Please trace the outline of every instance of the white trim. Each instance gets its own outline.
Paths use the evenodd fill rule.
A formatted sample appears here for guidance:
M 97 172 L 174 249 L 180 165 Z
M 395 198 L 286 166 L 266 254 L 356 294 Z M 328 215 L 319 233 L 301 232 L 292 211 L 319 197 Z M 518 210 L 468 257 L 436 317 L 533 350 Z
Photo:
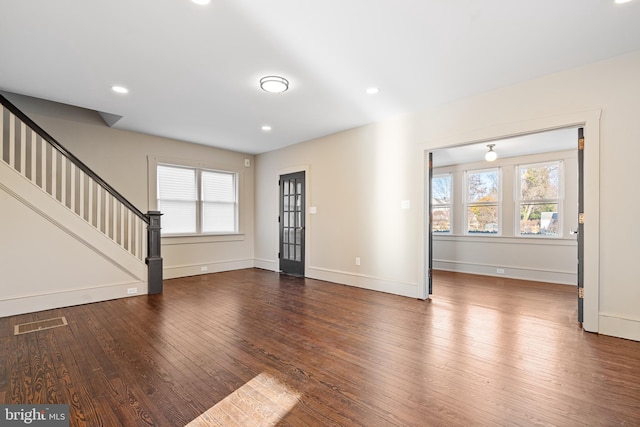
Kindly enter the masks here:
M 410 283 L 391 280 L 368 275 L 354 273 L 345 271 L 312 266 L 313 265 L 305 265 L 305 277 L 313 279 L 352 286 L 370 290 L 384 292 L 407 297 L 416 298 L 419 287 L 417 283 Z M 278 260 L 260 259 L 254 259 L 254 267 L 270 271 L 279 272 Z
M 170 235 L 161 237 L 161 245 L 163 246 L 193 244 L 226 242 L 239 241 L 245 241 L 245 234 L 238 234 L 210 234 L 188 235 Z
M 585 248 L 584 266 L 585 272 L 584 286 L 585 290 L 583 329 L 592 332 L 599 332 L 599 312 L 600 262 L 599 243 L 600 221 L 599 217 L 600 191 L 600 125 L 601 109 L 563 114 L 558 116 L 544 117 L 510 123 L 506 123 L 456 134 L 423 144 L 421 148 L 424 154 L 422 188 L 423 201 L 421 214 L 424 220 L 422 233 L 425 237 L 420 245 L 422 253 L 421 255 L 419 295 L 425 295 L 428 291 L 427 266 L 428 252 L 428 215 L 426 202 L 430 196 L 426 183 L 428 176 L 428 152 L 443 148 L 512 137 L 533 133 L 569 127 L 584 127 L 586 143 L 584 153 L 584 174 L 585 192 L 584 197 L 586 222 L 584 226 Z
M 543 269 L 515 266 L 511 266 L 497 265 L 485 263 L 463 262 L 453 260 L 433 259 L 433 269 L 438 270 L 504 278 L 570 285 L 575 286 L 577 282 L 577 271 L 565 271 L 549 269 Z M 496 273 L 498 268 L 503 269 L 505 273 L 501 274 Z
M 403 296 L 415 298 L 418 286 L 418 284 L 395 281 L 376 277 L 337 270 L 309 266 L 305 276 L 309 278 L 347 285 L 365 289 L 383 292 Z
M 187 231 L 171 232 L 165 233 L 163 237 L 192 235 L 197 236 L 217 234 L 239 234 L 239 184 L 238 186 L 239 176 L 238 172 L 209 169 L 198 167 L 186 166 L 179 164 L 171 164 L 158 162 L 156 168 L 156 174 L 159 168 L 165 172 L 159 175 L 169 178 L 165 185 L 170 188 L 174 185 L 178 186 L 172 190 L 183 189 L 187 182 L 194 194 L 185 200 L 180 199 L 166 198 L 160 201 L 170 203 L 172 202 L 185 203 L 193 208 L 195 203 L 193 215 L 190 219 L 195 220 L 191 225 L 195 228 L 193 232 Z M 217 231 L 204 230 L 205 226 L 205 209 L 207 205 L 211 203 L 233 208 L 233 224 L 232 229 Z M 222 176 L 226 178 L 230 178 L 233 197 L 233 201 L 230 202 L 218 200 L 210 201 L 205 200 L 205 188 L 206 177 L 213 175 Z M 184 172 L 185 176 L 176 177 L 171 177 L 172 172 L 168 171 L 177 171 Z M 215 217 L 213 222 L 218 222 Z
M 493 236 L 495 237 L 485 236 L 464 235 L 456 234 L 434 234 L 434 240 L 447 241 L 451 241 L 469 243 L 485 244 L 489 243 L 494 244 L 498 243 L 501 244 L 522 245 L 523 243 L 529 245 L 554 246 L 576 246 L 577 244 L 575 238 L 553 238 L 549 237 L 545 238 L 528 238 L 524 241 L 522 237 L 510 236 Z
M 502 166 L 496 166 L 496 167 L 476 169 L 465 169 L 463 173 L 463 187 L 464 191 L 462 203 L 463 212 L 461 212 L 464 219 L 463 223 L 465 224 L 463 231 L 464 236 L 474 236 L 499 237 L 503 235 L 503 223 L 502 219 L 503 215 L 503 194 L 503 181 Z M 496 172 L 498 176 L 498 196 L 496 201 L 486 202 L 471 202 L 468 200 L 469 192 L 469 174 L 474 175 L 484 173 L 491 173 Z M 481 232 L 478 234 L 470 232 L 468 219 L 469 217 L 469 208 L 474 206 L 481 207 L 490 207 L 495 206 L 497 210 L 497 225 L 498 229 L 496 233 L 485 233 Z
M 425 300 L 430 299 L 429 288 L 429 266 L 428 262 L 429 252 L 429 222 L 431 214 L 429 210 L 430 203 L 429 202 L 431 197 L 429 185 L 429 177 L 432 170 L 432 163 L 430 160 L 430 149 L 423 147 L 422 172 L 422 179 L 419 180 L 420 193 L 422 196 L 422 203 L 418 205 L 419 214 L 422 221 L 418 221 L 418 235 L 422 235 L 421 243 L 418 246 L 418 251 L 417 274 L 418 282 L 414 296 L 418 299 Z
M 453 172 L 449 171 L 432 175 L 432 181 L 445 177 L 449 179 L 449 203 L 444 203 L 440 204 L 432 203 L 432 211 L 437 208 L 443 209 L 444 208 L 448 209 L 449 215 L 448 214 L 449 224 L 449 231 L 439 231 L 437 235 L 451 235 L 455 232 L 454 228 L 453 213 L 453 198 L 455 197 L 454 190 L 454 179 Z
M 585 330 L 592 332 L 599 332 L 599 325 L 600 269 L 600 220 L 599 216 L 600 208 L 600 121 L 601 111 L 591 112 L 591 117 L 585 121 L 584 178 L 584 206 L 586 221 L 584 225 L 584 236 L 585 240 L 584 253 L 584 290 L 585 294 L 584 305 L 584 319 L 583 326 Z
M 275 272 L 279 270 L 277 268 L 278 266 L 278 260 L 258 259 L 254 259 L 254 267 Z
M 606 335 L 628 339 L 638 341 L 640 341 L 640 318 L 627 318 L 611 313 L 600 313 L 599 320 L 599 324 L 600 328 L 599 333 Z
M 138 296 L 148 293 L 148 286 L 146 281 L 137 281 L 125 283 L 102 285 L 77 289 L 68 289 L 58 290 L 54 292 L 35 294 L 0 300 L 0 317 L 29 313 L 84 304 L 128 297 Z M 139 288 L 137 294 L 132 295 L 128 295 L 127 289 L 133 287 Z
M 220 272 L 244 269 L 253 268 L 255 263 L 253 259 L 240 259 L 238 260 L 231 260 L 181 265 L 165 267 L 163 269 L 163 278 L 167 279 L 208 274 Z M 204 266 L 207 271 L 201 271 Z
M 514 212 L 514 226 L 513 235 L 519 238 L 529 239 L 532 238 L 558 238 L 564 235 L 565 222 L 564 201 L 566 192 L 565 189 L 566 182 L 564 160 L 560 159 L 543 162 L 515 164 L 514 169 L 514 201 L 515 205 Z M 524 234 L 521 232 L 520 213 L 522 204 L 533 204 L 536 203 L 555 204 L 558 206 L 557 213 L 557 218 L 561 222 L 556 235 L 550 235 Z M 542 200 L 538 199 L 526 200 L 522 199 L 522 184 L 521 173 L 522 169 L 542 168 L 557 165 L 558 169 L 558 194 L 556 199 L 548 199 Z
M 157 168 L 158 164 L 181 167 L 217 171 L 236 174 L 236 179 L 237 229 L 235 233 L 227 233 L 213 234 L 209 233 L 189 235 L 179 234 L 162 236 L 163 239 L 169 237 L 184 237 L 195 238 L 205 236 L 223 235 L 227 236 L 232 235 L 244 235 L 246 217 L 245 208 L 243 202 L 245 193 L 244 184 L 246 168 L 238 166 L 236 167 L 230 165 L 208 160 L 204 161 L 188 159 L 154 156 L 149 155 L 147 159 L 148 192 L 147 192 L 149 211 L 158 210 L 157 197 Z

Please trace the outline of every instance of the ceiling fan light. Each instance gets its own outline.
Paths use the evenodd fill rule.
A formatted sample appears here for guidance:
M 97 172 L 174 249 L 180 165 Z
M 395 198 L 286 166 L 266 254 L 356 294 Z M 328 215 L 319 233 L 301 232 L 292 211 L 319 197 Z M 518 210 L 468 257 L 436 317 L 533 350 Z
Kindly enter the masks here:
M 285 92 L 288 88 L 289 84 L 288 80 L 282 77 L 276 76 L 266 76 L 260 79 L 260 85 L 261 89 L 267 92 L 272 93 L 280 93 Z
M 494 148 L 495 144 L 488 144 L 487 146 L 489 150 L 487 152 L 485 155 L 485 160 L 491 162 L 496 160 L 497 158 L 497 154 L 494 150 L 493 152 L 493 146 Z

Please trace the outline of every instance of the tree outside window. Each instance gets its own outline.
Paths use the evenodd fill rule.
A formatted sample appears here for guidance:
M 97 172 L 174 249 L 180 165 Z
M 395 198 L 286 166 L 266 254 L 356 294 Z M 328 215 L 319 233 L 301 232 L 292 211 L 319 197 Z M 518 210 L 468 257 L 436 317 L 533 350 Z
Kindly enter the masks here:
M 432 208 L 432 231 L 435 233 L 451 233 L 452 229 L 451 226 L 452 178 L 451 174 L 446 174 L 442 175 L 437 175 L 433 177 L 431 186 Z
M 471 234 L 483 234 L 496 235 L 500 233 L 500 218 L 499 214 L 500 192 L 500 171 L 497 169 L 475 170 L 466 172 L 466 194 L 467 228 L 466 233 Z
M 519 235 L 524 236 L 546 236 L 557 237 L 561 235 L 560 213 L 562 190 L 562 168 L 561 161 L 543 164 L 525 165 L 518 167 L 518 175 Z

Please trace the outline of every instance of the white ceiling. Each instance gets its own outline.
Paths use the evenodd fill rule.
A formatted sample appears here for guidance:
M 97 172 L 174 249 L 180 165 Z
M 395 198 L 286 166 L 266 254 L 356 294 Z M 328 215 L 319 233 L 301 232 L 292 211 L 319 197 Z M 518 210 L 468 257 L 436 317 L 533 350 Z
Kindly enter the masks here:
M 508 158 L 528 155 L 577 149 L 578 145 L 578 132 L 577 127 L 571 127 L 501 139 L 481 142 L 436 150 L 433 153 L 433 166 L 437 167 L 477 162 L 484 162 L 484 157 L 488 149 L 487 144 L 494 144 L 493 150 L 497 153 L 498 158 Z
M 113 127 L 190 141 L 247 153 L 260 153 L 412 111 L 438 106 L 444 103 L 640 49 L 640 0 L 618 6 L 611 0 L 537 0 L 533 1 L 475 0 L 325 0 L 314 3 L 298 0 L 212 0 L 208 6 L 199 6 L 188 0 L 1 0 L 0 5 L 0 90 L 48 99 L 122 117 Z M 267 94 L 258 88 L 259 77 L 275 74 L 290 79 L 290 90 L 282 94 Z M 122 96 L 110 91 L 112 84 L 128 86 L 130 93 Z M 371 85 L 381 88 L 378 95 L 367 95 L 364 90 Z M 274 129 L 267 134 L 260 129 L 265 123 Z

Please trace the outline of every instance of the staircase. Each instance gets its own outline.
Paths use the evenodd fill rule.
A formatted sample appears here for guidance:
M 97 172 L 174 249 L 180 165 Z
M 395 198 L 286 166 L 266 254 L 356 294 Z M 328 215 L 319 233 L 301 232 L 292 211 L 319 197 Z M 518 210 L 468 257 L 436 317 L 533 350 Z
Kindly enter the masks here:
M 160 213 L 154 211 L 143 213 L 6 99 L 0 95 L 0 209 L 0 317 L 145 293 L 160 293 L 162 289 L 162 259 L 160 255 Z

